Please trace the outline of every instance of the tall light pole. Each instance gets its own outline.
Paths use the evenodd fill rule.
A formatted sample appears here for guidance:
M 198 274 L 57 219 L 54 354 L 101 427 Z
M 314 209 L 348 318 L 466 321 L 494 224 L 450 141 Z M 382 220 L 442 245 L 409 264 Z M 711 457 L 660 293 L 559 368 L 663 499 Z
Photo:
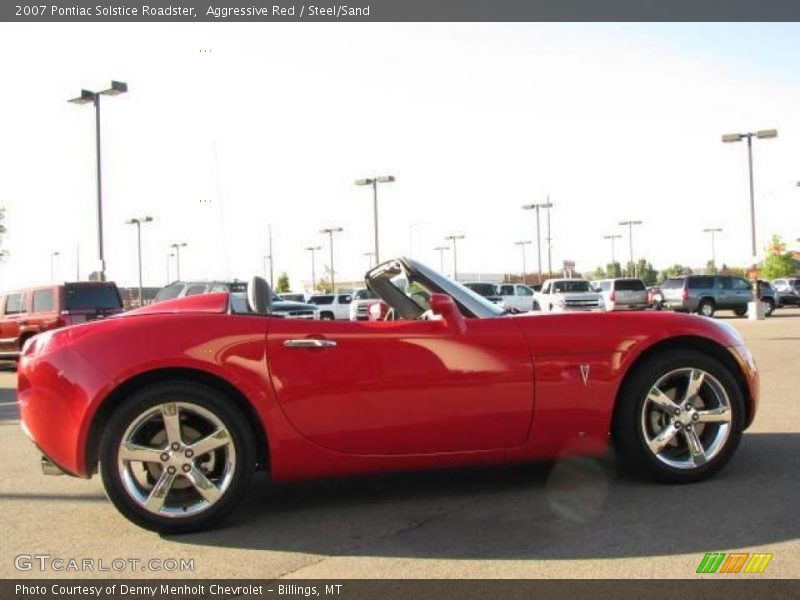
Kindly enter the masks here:
M 524 241 L 519 241 L 515 242 L 515 245 L 519 245 L 521 247 L 522 255 L 522 274 L 523 284 L 527 286 L 526 271 L 526 263 L 525 246 L 533 243 L 529 239 Z
M 180 281 L 180 249 L 187 246 L 187 242 L 177 242 L 170 245 L 170 247 L 174 249 L 176 258 L 176 281 Z
M 550 277 L 552 273 L 552 248 L 551 227 L 550 210 L 553 206 L 550 200 L 549 194 L 548 194 L 546 206 L 547 236 L 546 240 L 547 242 L 548 272 L 548 277 Z
M 705 233 L 710 233 L 711 241 L 711 248 L 712 264 L 716 266 L 715 255 L 715 237 L 716 233 L 722 232 L 724 230 L 721 228 L 706 228 L 702 230 Z
M 321 250 L 321 246 L 309 246 L 304 249 L 311 252 L 311 264 L 312 286 L 312 294 L 316 290 L 315 269 L 315 252 Z
M 754 181 L 753 170 L 752 147 L 752 141 L 753 137 L 760 139 L 767 139 L 776 138 L 778 134 L 777 130 L 773 129 L 755 131 L 753 132 L 724 134 L 721 138 L 723 143 L 735 143 L 745 139 L 747 140 L 748 161 L 749 189 L 750 203 L 751 231 L 751 248 L 753 257 L 757 257 L 756 242 L 755 213 L 754 198 Z
M 537 250 L 538 272 L 538 279 L 537 283 L 541 284 L 542 282 L 541 244 L 540 217 L 540 209 L 544 208 L 548 209 L 552 207 L 552 205 L 549 201 L 544 203 L 536 203 L 521 206 L 525 210 L 535 210 L 536 214 Z
M 335 282 L 334 259 L 334 251 L 333 234 L 338 232 L 342 232 L 344 228 L 338 227 L 334 227 L 330 228 L 327 228 L 320 230 L 320 233 L 327 234 L 329 235 L 330 255 L 331 288 L 331 293 L 335 293 Z M 377 259 L 377 253 L 376 256 Z
M 101 149 L 100 106 L 100 97 L 104 95 L 113 96 L 128 92 L 128 87 L 126 83 L 112 80 L 110 88 L 99 91 L 81 90 L 81 95 L 71 99 L 67 102 L 78 104 L 94 103 L 95 111 L 96 163 L 97 191 L 97 220 L 98 242 L 98 255 L 100 279 L 105 281 L 105 268 L 103 234 L 102 189 Z
M 171 284 L 170 277 L 170 258 L 176 255 L 173 253 L 167 253 L 166 256 L 166 276 L 167 274 L 166 281 L 167 285 Z
M 381 176 L 356 180 L 355 184 L 360 186 L 371 185 L 373 189 L 373 202 L 374 224 L 374 251 L 376 263 L 380 263 L 379 252 L 379 238 L 378 215 L 377 184 L 382 183 L 389 183 L 395 181 L 395 177 L 390 175 L 385 176 Z
M 631 267 L 633 271 L 633 276 L 638 278 L 638 271 L 637 266 L 634 261 L 633 244 L 632 232 L 634 225 L 641 225 L 643 221 L 632 220 L 627 221 L 623 221 L 619 222 L 619 226 L 627 226 L 629 229 L 629 239 L 630 259 Z
M 269 275 L 267 265 L 269 260 L 269 256 L 267 255 L 263 255 L 263 269 L 264 277 L 265 279 L 269 277 Z M 271 284 L 269 288 L 272 288 Z
M 368 267 L 370 270 L 373 266 L 373 262 L 374 252 L 365 252 L 361 255 L 368 258 Z
M 60 256 L 60 252 L 55 251 L 50 254 L 50 278 L 51 282 L 55 282 L 55 263 Z
M 268 255 L 265 256 L 265 258 L 269 263 L 269 274 L 270 288 L 274 289 L 273 255 L 272 244 L 272 234 L 271 223 L 268 226 Z M 265 266 L 265 277 L 267 275 Z
M 149 216 L 133 218 L 126 221 L 126 224 L 132 225 L 136 225 L 137 229 L 137 245 L 138 263 L 139 307 L 143 306 L 143 294 L 142 271 L 141 235 L 141 227 L 142 223 L 152 222 L 153 218 Z
M 453 278 L 456 282 L 458 280 L 457 261 L 457 240 L 463 239 L 466 237 L 463 235 L 452 234 L 443 238 L 452 242 L 453 254 Z
M 449 246 L 438 246 L 433 249 L 440 252 L 440 270 L 444 275 L 444 253 L 445 251 L 450 249 Z
M 611 241 L 611 246 L 612 268 L 616 264 L 615 253 L 615 240 L 623 238 L 621 234 L 611 234 L 603 236 L 605 240 L 606 239 Z

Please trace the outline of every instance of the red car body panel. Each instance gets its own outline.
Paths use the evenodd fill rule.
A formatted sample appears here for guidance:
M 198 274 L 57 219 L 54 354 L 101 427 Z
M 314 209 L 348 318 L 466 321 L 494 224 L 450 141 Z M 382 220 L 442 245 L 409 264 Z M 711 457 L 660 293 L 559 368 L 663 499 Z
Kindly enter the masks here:
M 162 369 L 191 369 L 219 378 L 240 392 L 251 406 L 268 441 L 270 475 L 277 480 L 394 470 L 552 458 L 572 453 L 593 454 L 605 452 L 617 392 L 631 365 L 652 345 L 677 336 L 700 337 L 726 349 L 741 345 L 741 339 L 731 328 L 701 317 L 664 313 L 574 313 L 467 320 L 465 332 L 454 331 L 446 321 L 309 321 L 227 314 L 228 294 L 209 294 L 166 302 L 103 321 L 64 329 L 35 338 L 20 361 L 18 396 L 24 426 L 47 457 L 72 475 L 90 476 L 94 466 L 86 455 L 90 432 L 104 403 L 118 401 L 111 393 L 138 376 Z M 751 420 L 757 396 L 757 376 L 754 364 L 739 361 L 749 389 Z M 311 337 L 336 341 L 335 348 L 286 348 L 284 341 Z

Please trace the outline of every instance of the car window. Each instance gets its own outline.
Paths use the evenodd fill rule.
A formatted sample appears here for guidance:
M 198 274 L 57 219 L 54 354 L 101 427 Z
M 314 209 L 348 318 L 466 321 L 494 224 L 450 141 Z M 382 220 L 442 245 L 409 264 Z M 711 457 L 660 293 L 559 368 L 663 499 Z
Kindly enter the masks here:
M 366 289 L 357 290 L 354 296 L 356 300 L 377 299 L 378 297 L 372 290 Z
M 732 279 L 732 289 L 739 290 L 752 290 L 751 283 L 744 279 L 740 278 L 736 278 Z
M 24 294 L 18 293 L 9 294 L 6 299 L 5 314 L 19 314 L 24 312 Z
M 482 296 L 486 297 L 489 296 L 494 296 L 497 294 L 497 290 L 494 284 L 486 283 L 471 283 L 469 284 L 465 284 L 466 286 Z
M 700 276 L 688 278 L 687 285 L 688 289 L 709 289 L 713 288 L 714 284 L 714 278 L 706 276 Z
M 565 281 L 558 281 L 553 283 L 554 292 L 572 293 L 581 292 L 589 292 L 593 291 L 588 282 L 584 280 L 577 280 L 571 281 L 567 280 Z
M 529 288 L 521 285 L 516 287 L 518 296 L 531 296 L 533 295 L 533 291 Z
M 334 295 L 320 295 L 318 296 L 313 296 L 309 298 L 308 302 L 312 304 L 319 305 L 329 305 L 333 303 Z
M 101 310 L 122 309 L 123 307 L 121 299 L 116 286 L 112 283 L 98 283 L 94 284 L 65 284 L 66 306 L 66 310 Z
M 614 282 L 614 286 L 615 290 L 620 291 L 645 291 L 646 287 L 642 280 L 636 279 L 621 279 Z
M 348 294 L 344 295 L 339 295 L 337 300 L 339 304 L 350 304 L 352 301 L 352 295 Z
M 206 287 L 205 283 L 201 285 L 190 285 L 186 291 L 185 296 L 189 296 L 203 294 L 205 291 Z
M 229 290 L 228 286 L 223 284 L 215 284 L 210 288 L 209 293 L 226 292 L 230 291 Z M 188 292 L 187 295 L 189 295 Z
M 506 285 L 508 284 L 499 286 L 499 291 L 500 295 L 509 296 L 515 295 L 514 290 L 514 286 L 512 285 Z
M 611 282 L 609 281 L 600 281 L 598 287 L 600 291 L 609 291 L 611 287 Z
M 54 310 L 54 289 L 45 289 L 43 290 L 36 290 L 33 294 L 33 312 L 35 313 L 50 312 Z
M 550 292 L 550 283 L 546 283 L 541 289 L 541 292 L 539 293 L 545 294 L 549 294 Z
M 163 288 L 156 294 L 155 298 L 155 302 L 158 302 L 176 298 L 179 296 L 183 288 L 183 284 L 172 284 Z
M 664 281 L 660 286 L 662 290 L 682 288 L 685 280 L 682 278 L 671 278 Z

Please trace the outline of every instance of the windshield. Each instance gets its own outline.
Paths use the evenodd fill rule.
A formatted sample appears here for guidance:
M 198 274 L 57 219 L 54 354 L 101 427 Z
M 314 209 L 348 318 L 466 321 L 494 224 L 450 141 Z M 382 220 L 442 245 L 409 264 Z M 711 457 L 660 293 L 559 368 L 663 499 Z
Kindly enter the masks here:
M 65 288 L 66 296 L 66 310 L 121 310 L 123 307 L 119 294 L 116 287 L 113 283 L 107 284 L 66 284 Z
M 617 280 L 614 284 L 615 290 L 620 291 L 645 291 L 646 287 L 642 281 L 638 279 L 623 279 Z
M 671 289 L 682 288 L 684 285 L 684 278 L 671 278 L 673 279 L 668 279 L 661 284 L 661 289 Z
M 588 281 L 582 280 L 565 280 L 563 281 L 557 281 L 553 283 L 553 291 L 560 293 L 570 293 L 591 292 L 595 291 L 591 287 Z

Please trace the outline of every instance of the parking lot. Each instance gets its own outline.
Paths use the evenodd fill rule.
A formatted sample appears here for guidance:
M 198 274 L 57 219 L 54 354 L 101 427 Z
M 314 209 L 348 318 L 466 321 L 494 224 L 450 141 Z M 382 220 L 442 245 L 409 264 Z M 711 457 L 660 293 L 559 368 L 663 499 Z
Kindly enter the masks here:
M 194 572 L 109 572 L 105 576 L 236 578 L 449 577 L 692 577 L 706 551 L 768 552 L 775 555 L 762 577 L 795 577 L 800 570 L 800 521 L 796 513 L 799 492 L 800 412 L 796 403 L 800 386 L 800 309 L 782 309 L 766 321 L 753 321 L 720 315 L 744 334 L 763 375 L 760 413 L 730 465 L 717 477 L 700 485 L 669 487 L 616 476 L 611 461 L 578 460 L 550 465 L 405 474 L 272 486 L 261 476 L 237 514 L 218 530 L 179 537 L 161 537 L 135 527 L 119 515 L 105 497 L 98 477 L 90 481 L 40 475 L 37 453 L 20 430 L 14 398 L 15 374 L 8 369 L 0 373 L 0 514 L 4 550 L 0 573 L 4 577 L 87 576 L 79 572 L 18 572 L 12 558 L 23 553 L 110 562 L 116 558 L 194 560 Z

